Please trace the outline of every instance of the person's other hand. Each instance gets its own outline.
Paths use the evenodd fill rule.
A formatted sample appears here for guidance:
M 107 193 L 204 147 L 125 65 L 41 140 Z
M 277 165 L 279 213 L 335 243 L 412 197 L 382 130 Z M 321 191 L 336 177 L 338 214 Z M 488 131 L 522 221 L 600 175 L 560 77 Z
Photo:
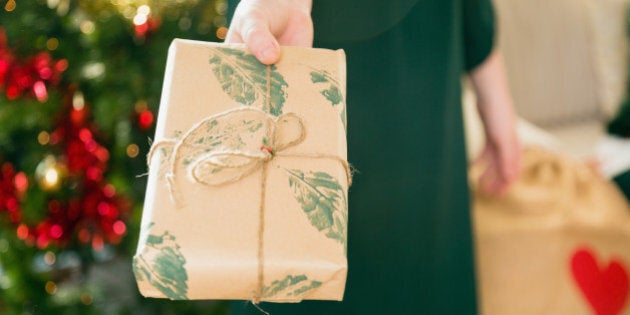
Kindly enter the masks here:
M 274 64 L 280 57 L 280 45 L 299 46 L 311 47 L 313 40 L 313 24 L 310 13 L 311 13 L 312 0 L 242 0 L 237 7 L 226 37 L 225 43 L 244 43 L 247 47 L 257 58 L 261 62 L 265 64 Z
M 495 51 L 480 65 L 471 71 L 471 79 L 477 95 L 477 105 L 484 127 L 486 138 L 486 145 L 477 162 L 483 166 L 483 170 L 479 180 L 480 187 L 483 192 L 491 194 L 503 194 L 513 182 L 517 180 L 520 174 L 521 149 L 516 132 L 516 115 L 513 108 L 513 102 L 509 91 L 503 63 L 500 53 Z
M 516 136 L 514 132 L 509 132 L 503 135 L 502 139 L 487 139 L 486 144 L 481 154 L 475 163 L 479 163 L 484 167 L 479 180 L 480 187 L 483 192 L 491 194 L 501 194 L 505 192 L 514 181 L 518 179 L 520 172 L 520 162 L 522 151 Z

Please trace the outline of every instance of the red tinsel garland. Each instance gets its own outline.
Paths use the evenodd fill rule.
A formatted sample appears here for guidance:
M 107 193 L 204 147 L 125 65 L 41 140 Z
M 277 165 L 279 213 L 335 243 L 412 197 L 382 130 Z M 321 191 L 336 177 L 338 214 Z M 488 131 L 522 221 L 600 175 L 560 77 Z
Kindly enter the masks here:
M 4 31 L 0 27 L 0 88 L 9 100 L 14 100 L 21 96 L 28 94 L 36 97 L 38 101 L 43 102 L 47 100 L 48 96 L 48 87 L 55 86 L 59 83 L 61 77 L 61 73 L 66 70 L 68 64 L 65 59 L 54 61 L 48 52 L 41 52 L 33 56 L 20 60 L 9 47 Z
M 41 207 L 48 213 L 41 222 L 22 222 L 21 207 L 26 201 L 29 176 L 22 172 L 16 172 L 13 164 L 6 162 L 0 167 L 0 211 L 8 214 L 10 220 L 16 227 L 17 236 L 28 244 L 44 249 L 50 245 L 64 246 L 75 239 L 83 243 L 90 243 L 94 249 L 101 249 L 105 243 L 118 244 L 126 232 L 125 220 L 130 208 L 128 201 L 117 194 L 114 186 L 106 182 L 104 176 L 107 170 L 110 152 L 98 141 L 97 133 L 89 118 L 87 104 L 82 104 L 81 108 L 75 108 L 72 103 L 75 87 L 61 88 L 65 97 L 64 106 L 65 110 L 58 126 L 51 134 L 49 144 L 60 149 L 63 153 L 57 159 L 63 163 L 66 171 L 60 184 L 73 186 L 72 193 L 64 199 L 51 195 L 46 204 Z M 4 92 L 9 100 L 33 96 L 43 103 L 48 98 L 48 88 L 58 86 L 62 73 L 68 66 L 65 60 L 53 61 L 48 52 L 42 52 L 21 61 L 9 48 L 3 31 L 0 27 L 0 91 Z
M 94 249 L 101 249 L 105 243 L 118 244 L 127 231 L 125 221 L 130 209 L 130 204 L 125 198 L 118 195 L 114 186 L 104 180 L 103 174 L 107 171 L 108 150 L 96 141 L 86 119 L 79 120 L 65 119 L 51 135 L 51 144 L 65 148 L 65 154 L 59 159 L 65 161 L 67 172 L 64 184 L 74 184 L 76 193 L 65 200 L 50 198 L 47 203 L 47 215 L 43 221 L 31 225 L 21 221 L 20 200 L 28 197 L 25 193 L 28 180 L 24 173 L 17 173 L 12 164 L 5 162 L 0 169 L 0 212 L 6 212 L 17 227 L 17 235 L 27 243 L 43 249 L 51 245 L 64 246 L 75 238 L 82 243 L 91 243 Z M 71 109 L 70 117 L 86 117 L 85 112 L 77 116 L 77 110 Z

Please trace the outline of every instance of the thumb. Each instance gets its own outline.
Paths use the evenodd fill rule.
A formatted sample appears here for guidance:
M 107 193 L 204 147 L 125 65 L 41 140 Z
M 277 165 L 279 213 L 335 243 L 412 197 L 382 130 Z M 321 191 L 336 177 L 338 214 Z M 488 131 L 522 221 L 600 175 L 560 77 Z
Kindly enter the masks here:
M 277 62 L 280 57 L 280 48 L 278 42 L 270 31 L 269 23 L 264 17 L 255 17 L 253 18 L 249 18 L 244 20 L 242 25 L 241 32 L 243 40 L 247 47 L 256 57 L 261 63 L 270 64 Z

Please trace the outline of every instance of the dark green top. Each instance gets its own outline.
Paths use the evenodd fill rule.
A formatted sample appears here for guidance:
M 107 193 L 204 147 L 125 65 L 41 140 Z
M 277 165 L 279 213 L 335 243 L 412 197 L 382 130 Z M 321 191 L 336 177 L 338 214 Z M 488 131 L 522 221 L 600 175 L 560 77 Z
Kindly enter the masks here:
M 307 301 L 297 304 L 262 303 L 262 307 L 274 315 L 288 314 L 295 315 L 366 315 L 413 314 L 452 315 L 475 314 L 477 309 L 463 127 L 460 98 L 460 78 L 466 69 L 476 66 L 487 57 L 492 47 L 493 31 L 493 16 L 489 0 L 449 0 L 355 1 L 352 6 L 341 10 L 334 8 L 346 6 L 344 0 L 315 0 L 313 13 L 316 27 L 316 47 L 344 48 L 347 55 L 348 81 L 347 100 L 349 160 L 358 170 L 350 191 L 348 254 L 349 273 L 344 302 Z M 250 304 L 239 302 L 232 304 L 233 314 L 261 314 Z M 371 7 L 370 2 L 379 3 L 378 10 L 387 10 L 383 3 L 391 4 L 391 11 L 376 13 L 367 9 L 368 18 L 361 18 L 362 6 Z M 383 24 L 375 23 L 374 16 L 381 15 Z M 335 29 L 341 33 L 346 28 L 350 34 L 334 34 Z M 339 19 L 340 14 L 349 17 L 344 21 Z M 324 26 L 328 19 L 332 27 Z M 354 25 L 367 25 L 364 29 Z

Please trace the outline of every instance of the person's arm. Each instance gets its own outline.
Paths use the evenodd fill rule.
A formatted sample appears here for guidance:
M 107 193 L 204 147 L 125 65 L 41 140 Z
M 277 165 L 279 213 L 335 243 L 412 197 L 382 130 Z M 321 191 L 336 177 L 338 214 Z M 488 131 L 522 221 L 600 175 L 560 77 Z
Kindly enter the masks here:
M 313 23 L 311 17 L 312 0 L 241 0 L 236 9 L 225 42 L 230 43 L 245 43 L 248 49 L 264 64 L 274 64 L 280 57 L 280 45 L 301 46 L 311 47 L 313 40 Z
M 488 193 L 501 194 L 518 178 L 520 171 L 521 150 L 516 133 L 516 117 L 513 107 L 513 102 L 509 90 L 501 54 L 495 49 L 486 60 L 470 71 L 470 77 L 477 95 L 477 107 L 484 125 L 486 137 L 486 145 L 478 161 L 486 165 L 480 179 L 480 185 L 482 190 Z

